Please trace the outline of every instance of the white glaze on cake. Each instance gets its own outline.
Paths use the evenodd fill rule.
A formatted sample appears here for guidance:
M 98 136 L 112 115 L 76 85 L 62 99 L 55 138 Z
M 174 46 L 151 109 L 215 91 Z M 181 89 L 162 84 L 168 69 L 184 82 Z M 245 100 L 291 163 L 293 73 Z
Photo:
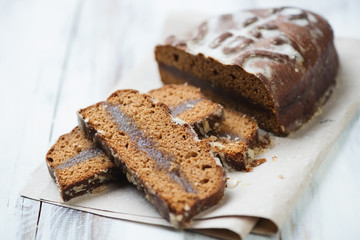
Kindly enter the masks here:
M 296 66 L 292 69 L 297 73 L 304 71 L 302 51 L 304 46 L 295 46 L 292 40 L 284 34 L 278 23 L 278 21 L 298 27 L 302 27 L 311 28 L 311 35 L 315 41 L 323 34 L 320 28 L 316 25 L 317 19 L 314 15 L 309 12 L 296 8 L 281 8 L 277 9 L 269 9 L 266 13 L 253 11 L 243 11 L 233 14 L 224 15 L 212 18 L 200 25 L 198 29 L 194 31 L 191 38 L 187 40 L 175 39 L 173 36 L 168 39 L 174 46 L 186 45 L 186 51 L 192 54 L 203 54 L 204 56 L 213 58 L 222 63 L 228 65 L 239 64 L 244 70 L 257 76 L 262 75 L 269 79 L 273 78 L 273 74 L 270 68 L 265 66 L 267 62 L 272 61 L 290 62 Z
M 204 22 L 184 37 L 178 36 L 172 36 L 167 39 L 165 46 L 157 46 L 156 51 L 156 58 L 158 62 L 163 83 L 182 82 L 186 81 L 198 87 L 206 88 L 205 92 L 218 101 L 253 115 L 259 122 L 262 127 L 279 135 L 285 135 L 297 129 L 312 116 L 318 105 L 318 101 L 328 89 L 335 85 L 335 78 L 338 67 L 338 59 L 334 43 L 334 35 L 330 25 L 325 19 L 315 13 L 306 10 L 291 7 L 247 10 L 231 14 L 223 15 L 212 18 Z

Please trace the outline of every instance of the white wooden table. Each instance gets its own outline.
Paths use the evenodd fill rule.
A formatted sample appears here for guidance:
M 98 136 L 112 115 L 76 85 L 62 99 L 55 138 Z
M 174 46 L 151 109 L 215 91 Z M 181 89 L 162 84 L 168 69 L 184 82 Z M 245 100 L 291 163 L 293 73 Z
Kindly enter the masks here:
M 0 141 L 1 151 L 0 178 L 0 239 L 24 238 L 28 239 L 209 239 L 205 236 L 187 231 L 179 231 L 120 220 L 111 219 L 27 199 L 20 197 L 19 193 L 29 179 L 31 173 L 39 164 L 44 163 L 44 158 L 48 149 L 60 135 L 70 130 L 76 123 L 75 110 L 101 100 L 107 96 L 116 82 L 147 55 L 151 53 L 160 36 L 168 13 L 177 10 L 203 11 L 213 13 L 222 13 L 244 8 L 290 5 L 286 0 L 262 1 L 175 1 L 56 0 L 49 1 L 41 0 L 0 0 L 0 83 L 1 111 L 0 124 L 2 128 Z M 360 110 L 327 156 L 310 185 L 299 201 L 295 210 L 279 233 L 271 237 L 251 235 L 247 239 L 360 239 L 360 189 Z M 342 0 L 320 1 L 306 0 L 304 1 L 292 1 L 291 5 L 299 6 L 313 10 L 325 16 L 330 22 L 335 30 L 337 36 L 360 38 L 360 0 Z

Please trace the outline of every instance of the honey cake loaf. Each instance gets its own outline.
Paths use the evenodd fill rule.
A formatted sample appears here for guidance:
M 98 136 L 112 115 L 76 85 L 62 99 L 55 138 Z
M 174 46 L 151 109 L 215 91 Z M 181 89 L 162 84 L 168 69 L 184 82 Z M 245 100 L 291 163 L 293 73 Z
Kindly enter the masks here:
M 204 96 L 198 88 L 188 85 L 175 85 L 169 84 L 157 89 L 149 91 L 149 93 L 154 99 L 167 105 L 171 112 L 172 116 L 180 119 L 192 126 L 198 135 L 204 136 L 211 131 L 214 131 L 224 119 L 223 106 L 213 102 Z
M 162 216 L 166 219 L 176 228 L 184 228 L 197 213 L 218 203 L 224 194 L 225 181 L 223 168 L 217 165 L 215 158 L 210 153 L 211 145 L 206 141 L 199 141 L 191 127 L 187 124 L 174 121 L 167 106 L 162 103 L 155 103 L 149 95 L 139 93 L 135 90 L 118 90 L 109 97 L 106 102 L 101 102 L 81 110 L 78 112 L 79 120 L 79 126 L 86 131 L 87 136 L 97 143 L 110 156 L 114 157 L 115 162 L 127 177 L 137 188 L 145 193 L 145 197 L 155 206 Z
M 87 139 L 83 131 L 76 126 L 71 132 L 60 136 L 56 143 L 51 147 L 46 156 L 46 162 L 51 176 L 55 179 L 63 201 L 67 201 L 73 198 L 93 191 L 97 188 L 107 183 L 115 181 L 120 181 L 121 177 L 121 173 L 114 163 L 105 155 L 102 150 L 96 147 L 92 141 Z
M 325 101 L 330 94 L 335 84 L 335 79 L 338 69 L 338 59 L 334 44 L 334 38 L 332 29 L 326 20 L 313 12 L 291 7 L 245 10 L 236 13 L 223 15 L 209 19 L 201 24 L 189 34 L 185 36 L 170 36 L 165 43 L 155 48 L 155 55 L 158 65 L 162 81 L 167 84 L 177 84 L 186 82 L 201 88 L 202 92 L 211 99 L 222 104 L 226 107 L 230 107 L 255 117 L 260 127 L 281 136 L 285 136 L 302 126 Z

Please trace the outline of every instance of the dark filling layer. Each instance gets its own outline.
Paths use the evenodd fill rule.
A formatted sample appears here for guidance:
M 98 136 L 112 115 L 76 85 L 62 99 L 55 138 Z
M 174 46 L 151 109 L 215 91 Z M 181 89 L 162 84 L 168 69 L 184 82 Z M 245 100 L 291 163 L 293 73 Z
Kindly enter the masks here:
M 109 168 L 107 172 L 103 173 L 104 172 L 99 172 L 98 175 L 104 177 L 104 181 L 99 178 L 95 179 L 95 175 L 89 178 L 82 180 L 71 185 L 62 191 L 62 197 L 64 201 L 68 201 L 73 198 L 83 195 L 95 189 L 100 186 L 104 185 L 111 182 L 119 181 L 123 178 L 122 177 L 121 173 L 117 167 L 112 167 L 114 168 Z M 75 191 L 74 188 L 82 185 L 86 186 L 80 191 Z
M 161 69 L 170 73 L 177 78 L 186 79 L 190 84 L 200 88 L 200 89 L 205 90 L 211 90 L 209 91 L 214 92 L 218 95 L 231 100 L 233 101 L 242 102 L 252 106 L 252 108 L 254 108 L 263 109 L 264 107 L 259 105 L 255 105 L 247 99 L 243 97 L 238 94 L 231 91 L 218 86 L 216 86 L 209 81 L 203 80 L 198 78 L 191 74 L 181 70 L 173 66 L 168 65 L 161 62 L 158 62 L 159 66 Z
M 204 98 L 200 98 L 196 99 L 191 99 L 179 104 L 175 106 L 169 107 L 171 112 L 172 116 L 175 117 L 179 115 L 184 112 L 190 108 L 189 105 L 195 105 L 204 100 L 202 99 Z
M 88 148 L 83 150 L 79 153 L 61 164 L 59 166 L 55 167 L 56 170 L 61 169 L 67 168 L 74 165 L 79 163 L 80 162 L 85 161 L 87 160 L 95 157 L 102 153 L 102 152 L 100 149 L 93 146 L 93 147 Z
M 209 81 L 202 79 L 196 77 L 190 73 L 185 72 L 180 70 L 175 67 L 165 64 L 161 62 L 158 62 L 160 71 L 163 71 L 177 79 L 176 82 L 169 82 L 172 83 L 178 84 L 186 82 L 190 84 L 200 88 L 203 94 L 214 101 L 219 103 L 227 107 L 232 108 L 247 114 L 253 115 L 257 120 L 260 127 L 266 130 L 270 131 L 275 129 L 279 123 L 277 122 L 275 114 L 272 109 L 266 108 L 260 105 L 256 105 L 249 100 L 230 90 L 214 85 Z M 266 123 L 270 120 L 274 126 L 274 129 L 273 129 Z M 265 121 L 261 121 L 262 118 Z
M 110 114 L 117 125 L 120 131 L 124 131 L 127 135 L 128 134 L 133 143 L 135 143 L 137 147 L 140 151 L 145 151 L 148 156 L 155 160 L 158 167 L 163 170 L 176 182 L 182 186 L 184 190 L 190 193 L 195 193 L 196 191 L 186 179 L 183 175 L 180 170 L 176 168 L 170 171 L 171 163 L 176 164 L 174 160 L 176 157 L 169 153 L 163 152 L 157 149 L 157 144 L 147 137 L 145 133 L 138 128 L 131 118 L 126 115 L 121 111 L 119 107 L 108 103 L 104 103 L 105 107 Z
M 222 154 L 220 153 L 215 153 L 216 157 L 218 157 L 220 160 L 223 166 L 228 170 L 233 171 L 233 170 L 237 171 L 241 171 L 246 170 L 245 158 L 244 154 L 240 153 L 237 154 L 233 156 L 222 156 Z

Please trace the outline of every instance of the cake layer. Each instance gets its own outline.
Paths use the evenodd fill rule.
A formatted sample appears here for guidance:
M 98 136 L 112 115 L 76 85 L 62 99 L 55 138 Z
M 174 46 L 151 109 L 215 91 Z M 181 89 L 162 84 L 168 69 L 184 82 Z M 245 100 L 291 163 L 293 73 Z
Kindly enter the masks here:
M 164 83 L 173 83 L 177 84 L 186 82 L 201 88 L 206 96 L 226 106 L 239 110 L 256 118 L 260 126 L 279 135 L 285 135 L 298 128 L 309 119 L 321 104 L 326 100 L 334 85 L 338 67 L 338 60 L 333 41 L 333 32 L 326 20 L 314 13 L 296 8 L 287 7 L 283 8 L 248 10 L 212 18 L 204 22 L 196 29 L 185 37 L 179 36 L 170 36 L 165 44 L 157 46 L 155 50 L 155 55 L 158 62 L 161 78 Z
M 119 90 L 112 94 L 105 102 L 101 102 L 79 111 L 79 124 L 93 141 L 99 144 L 108 155 L 114 157 L 115 162 L 131 182 L 144 192 L 146 197 L 171 224 L 177 228 L 183 228 L 197 214 L 201 211 L 216 204 L 223 196 L 225 184 L 223 168 L 217 165 L 215 158 L 210 154 L 211 146 L 207 141 L 199 141 L 190 126 L 182 122 L 175 122 L 171 115 L 168 107 L 162 103 L 155 103 L 149 95 L 141 94 L 134 90 Z
M 121 173 L 114 163 L 98 148 L 94 145 L 92 141 L 86 138 L 83 131 L 77 127 L 69 133 L 61 136 L 48 152 L 46 156 L 46 160 L 49 171 L 52 177 L 54 177 L 58 186 L 62 200 L 67 201 L 75 197 L 91 192 L 95 189 L 107 183 L 115 181 L 120 181 L 121 177 Z

